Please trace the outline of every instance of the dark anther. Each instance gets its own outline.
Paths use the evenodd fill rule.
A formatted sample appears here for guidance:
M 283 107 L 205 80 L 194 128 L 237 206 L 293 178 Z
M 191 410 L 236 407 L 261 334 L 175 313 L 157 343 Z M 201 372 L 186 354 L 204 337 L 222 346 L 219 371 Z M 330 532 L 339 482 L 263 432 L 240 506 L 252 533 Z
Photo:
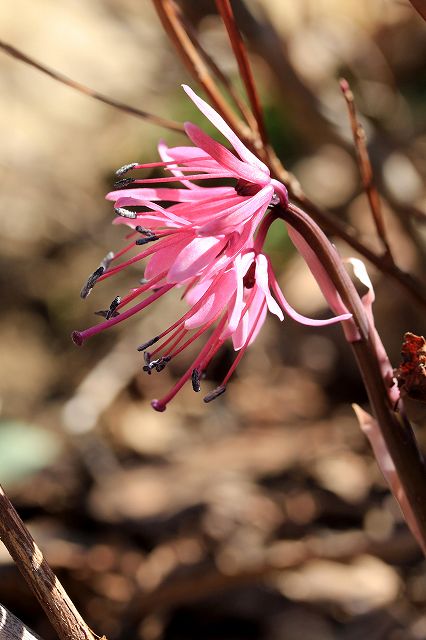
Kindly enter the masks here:
M 100 266 L 90 275 L 87 281 L 81 290 L 80 294 L 81 298 L 85 299 L 89 294 L 94 286 L 99 277 L 103 274 L 105 270 L 103 266 Z
M 157 336 L 152 339 L 144 343 L 137 348 L 138 351 L 144 351 L 151 346 L 157 342 L 160 338 L 161 337 Z
M 256 263 L 252 262 L 243 279 L 243 284 L 246 289 L 250 289 L 254 287 L 255 281 L 255 277 Z
M 191 381 L 192 379 L 192 387 L 195 392 L 199 392 L 201 390 L 200 379 L 200 372 L 197 368 L 192 371 Z
M 164 356 L 152 361 L 150 361 L 143 367 L 143 371 L 147 372 L 150 376 L 152 371 L 154 369 L 158 372 L 160 372 L 166 367 L 167 363 L 171 360 L 171 356 Z
M 126 209 L 119 207 L 113 209 L 118 216 L 131 219 L 136 219 L 137 215 L 136 212 L 130 211 Z
M 203 399 L 205 403 L 208 403 L 215 399 L 221 395 L 225 392 L 226 388 L 225 386 L 220 386 L 215 389 Z
M 151 356 L 150 352 L 146 351 L 143 354 L 145 364 L 148 365 L 150 364 L 151 360 Z
M 110 307 L 107 313 L 106 318 L 108 320 L 112 317 L 117 317 L 115 316 L 119 315 L 117 311 L 116 310 L 119 305 L 121 301 L 121 298 L 122 297 L 118 296 L 111 302 Z
M 119 177 L 123 175 L 134 168 L 139 164 L 135 162 L 136 163 L 130 163 L 125 165 L 120 168 L 115 172 L 118 177 L 119 175 Z
M 147 244 L 147 243 L 155 241 L 159 239 L 158 236 L 153 235 L 148 237 L 147 237 L 136 240 L 135 244 L 139 246 L 141 246 Z
M 114 183 L 114 187 L 119 187 L 117 188 L 125 187 L 135 182 L 135 180 L 134 178 L 126 177 L 128 178 L 123 178 L 119 180 Z
M 115 317 L 119 315 L 119 312 L 115 311 L 112 314 L 109 308 L 106 310 L 99 310 L 94 312 L 96 316 L 97 315 L 100 316 L 106 319 L 110 319 L 111 317 Z
M 109 267 L 111 263 L 114 258 L 114 252 L 110 251 L 103 259 L 100 264 L 100 266 L 104 268 L 104 270 L 107 270 Z
M 138 224 L 135 228 L 135 230 L 143 235 L 150 237 L 155 235 L 154 232 L 146 228 L 139 225 Z

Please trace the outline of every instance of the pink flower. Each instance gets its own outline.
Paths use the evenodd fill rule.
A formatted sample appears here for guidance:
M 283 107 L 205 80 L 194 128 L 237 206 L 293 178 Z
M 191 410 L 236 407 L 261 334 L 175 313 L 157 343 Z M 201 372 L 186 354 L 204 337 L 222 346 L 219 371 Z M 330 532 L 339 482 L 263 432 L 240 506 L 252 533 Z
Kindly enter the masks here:
M 85 298 L 97 282 L 114 275 L 129 265 L 148 258 L 143 282 L 123 298 L 115 298 L 108 309 L 99 313 L 105 317 L 104 321 L 83 331 L 73 332 L 73 341 L 79 346 L 88 338 L 134 315 L 174 288 L 184 286 L 184 297 L 190 308 L 176 322 L 138 348 L 144 352 L 144 370 L 150 375 L 154 370 L 159 372 L 192 343 L 210 330 L 210 334 L 189 368 L 166 396 L 151 403 L 156 410 L 163 411 L 185 382 L 191 378 L 194 391 L 200 391 L 200 378 L 213 357 L 227 339 L 231 338 L 237 355 L 221 385 L 203 399 L 208 402 L 224 392 L 229 379 L 246 350 L 256 337 L 269 311 L 283 321 L 283 311 L 298 321 L 312 325 L 330 324 L 351 317 L 348 313 L 326 320 L 310 320 L 296 313 L 287 302 L 279 286 L 267 256 L 262 253 L 263 242 L 273 218 L 265 212 L 276 204 L 287 205 L 287 192 L 283 185 L 270 177 L 268 168 L 245 146 L 217 113 L 187 87 L 183 88 L 201 111 L 232 144 L 235 154 L 208 136 L 194 124 L 186 123 L 185 130 L 194 145 L 170 148 L 160 142 L 159 151 L 162 161 L 143 165 L 134 163 L 121 168 L 117 173 L 121 176 L 133 169 L 162 167 L 173 175 L 167 177 L 142 179 L 126 178 L 119 180 L 120 187 L 138 184 L 149 185 L 180 181 L 183 187 L 173 188 L 161 186 L 133 187 L 108 193 L 107 199 L 115 201 L 116 222 L 128 224 L 133 241 L 116 254 L 109 254 L 83 287 L 81 294 Z M 234 186 L 199 186 L 199 180 L 234 179 Z M 141 245 L 150 245 L 123 262 L 115 264 L 120 257 Z M 129 307 L 130 303 L 141 296 L 145 296 L 139 303 Z M 146 351 L 155 344 L 154 351 Z

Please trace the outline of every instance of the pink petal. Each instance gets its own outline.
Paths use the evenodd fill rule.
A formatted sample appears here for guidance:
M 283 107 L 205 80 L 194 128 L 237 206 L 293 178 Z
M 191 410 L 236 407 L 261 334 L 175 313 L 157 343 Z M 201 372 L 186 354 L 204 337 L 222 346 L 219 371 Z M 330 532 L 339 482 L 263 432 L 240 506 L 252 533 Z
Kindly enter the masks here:
M 197 275 L 206 267 L 215 260 L 216 257 L 226 243 L 226 239 L 223 238 L 219 239 L 215 237 L 200 238 L 196 237 L 181 250 L 168 274 L 167 279 L 170 282 L 182 282 L 189 278 Z
M 268 184 L 270 181 L 270 177 L 259 169 L 238 159 L 237 157 L 222 145 L 203 132 L 199 127 L 191 123 L 185 123 L 185 130 L 189 138 L 199 147 L 205 151 L 221 165 L 235 176 L 260 185 Z
M 207 323 L 214 318 L 219 315 L 226 306 L 229 300 L 235 292 L 236 286 L 236 279 L 234 273 L 231 271 L 226 273 L 218 281 L 204 301 L 201 307 L 185 321 L 185 328 L 189 329 L 193 329 Z
M 196 202 L 202 200 L 230 195 L 235 195 L 235 191 L 233 187 L 201 187 L 196 190 L 161 187 L 159 188 L 139 188 L 123 189 L 110 192 L 106 195 L 106 199 L 110 201 L 115 201 L 123 197 L 130 197 L 135 200 L 148 201 L 159 201 L 163 200 L 175 202 Z
M 245 306 L 244 299 L 244 277 L 254 258 L 254 253 L 252 252 L 246 254 L 237 256 L 234 262 L 235 274 L 236 272 L 237 287 L 235 299 L 232 308 L 230 309 L 227 326 L 229 334 L 233 333 L 236 329 L 240 321 L 242 312 Z
M 165 241 L 159 241 L 157 244 L 157 249 L 150 259 L 146 267 L 144 275 L 146 279 L 150 280 L 164 271 L 169 271 L 182 249 L 190 242 L 192 235 L 184 233 L 182 238 L 172 244 L 169 242 L 167 245 Z
M 256 269 L 255 273 L 256 283 L 260 288 L 263 291 L 269 311 L 277 316 L 282 321 L 284 317 L 281 309 L 271 294 L 268 279 L 268 261 L 265 255 L 259 254 L 256 258 Z
M 223 233 L 234 227 L 238 227 L 251 217 L 260 213 L 264 213 L 271 200 L 273 193 L 273 189 L 269 184 L 261 189 L 258 193 L 242 202 L 231 207 L 221 215 L 212 219 L 211 221 L 201 227 L 198 231 L 198 235 L 209 235 L 222 232 Z
M 198 96 L 195 93 L 188 85 L 182 85 L 185 92 L 196 105 L 201 112 L 207 117 L 218 130 L 221 133 L 226 137 L 240 157 L 246 162 L 255 166 L 263 172 L 269 175 L 269 171 L 266 165 L 260 160 L 246 147 L 218 113 L 208 104 Z

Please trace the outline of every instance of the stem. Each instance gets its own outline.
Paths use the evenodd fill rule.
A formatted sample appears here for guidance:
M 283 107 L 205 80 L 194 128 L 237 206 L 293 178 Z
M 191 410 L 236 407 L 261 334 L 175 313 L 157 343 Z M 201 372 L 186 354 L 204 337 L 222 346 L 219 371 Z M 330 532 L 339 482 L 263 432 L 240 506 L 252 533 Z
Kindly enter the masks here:
M 373 172 L 366 144 L 366 137 L 364 129 L 358 120 L 354 98 L 347 79 L 340 79 L 340 87 L 346 102 L 356 153 L 357 161 L 361 177 L 364 190 L 367 196 L 370 208 L 375 225 L 377 233 L 383 245 L 385 252 L 384 257 L 392 262 L 394 261 L 387 237 L 383 214 L 381 209 L 380 200 L 373 178 Z
M 63 74 L 44 65 L 25 54 L 16 48 L 0 40 L 0 49 L 10 56 L 23 62 L 47 75 L 57 81 L 67 86 L 96 100 L 132 115 L 142 118 L 156 125 L 172 130 L 180 132 L 184 132 L 184 128 L 182 124 L 147 112 L 111 98 L 100 93 L 68 77 Z
M 211 77 L 208 69 L 190 38 L 183 25 L 176 6 L 173 0 L 153 0 L 154 6 L 166 32 L 180 55 L 185 65 L 191 74 L 202 86 L 212 103 L 232 129 L 241 134 L 244 139 L 249 140 L 253 140 L 249 130 L 239 119 L 224 99 L 218 89 L 216 84 Z
M 232 48 L 237 61 L 241 76 L 244 83 L 251 106 L 256 119 L 258 129 L 264 148 L 268 145 L 265 125 L 263 116 L 263 112 L 256 88 L 247 53 L 241 34 L 237 26 L 231 4 L 229 0 L 216 0 L 216 4 L 228 33 Z
M 302 235 L 319 258 L 326 269 L 342 299 L 351 312 L 360 332 L 360 339 L 350 344 L 352 348 L 367 391 L 368 396 L 383 437 L 416 520 L 424 548 L 426 544 L 426 468 L 418 448 L 411 425 L 402 413 L 397 413 L 391 408 L 374 347 L 369 335 L 368 320 L 358 294 L 337 253 L 321 230 L 305 212 L 291 203 L 287 210 L 279 209 L 279 215 Z M 402 400 L 399 407 L 403 411 Z
M 0 537 L 27 583 L 43 608 L 61 640 L 95 640 L 95 637 L 80 615 L 56 576 L 51 569 L 40 550 L 10 501 L 0 485 Z

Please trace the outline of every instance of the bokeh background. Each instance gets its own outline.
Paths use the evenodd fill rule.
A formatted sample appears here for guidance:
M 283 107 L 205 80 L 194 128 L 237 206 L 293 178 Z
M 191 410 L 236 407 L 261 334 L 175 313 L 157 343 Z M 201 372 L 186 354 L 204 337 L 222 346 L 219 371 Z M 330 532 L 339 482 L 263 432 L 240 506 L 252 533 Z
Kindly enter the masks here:
M 426 638 L 426 578 L 424 561 L 385 485 L 352 412 L 350 402 L 367 403 L 358 373 L 338 327 L 315 329 L 270 319 L 243 362 L 224 396 L 207 406 L 186 386 L 163 415 L 152 412 L 149 399 L 160 396 L 189 365 L 189 353 L 158 375 L 145 378 L 136 346 L 175 316 L 176 300 L 171 296 L 143 314 L 76 349 L 68 335 L 94 322 L 93 313 L 130 288 L 140 273 L 135 269 L 97 287 L 84 303 L 78 296 L 82 284 L 108 251 L 123 243 L 123 227 L 112 227 L 112 209 L 103 197 L 114 181 L 114 170 L 127 162 L 155 160 L 158 138 L 177 143 L 182 138 L 82 96 L 0 53 L 1 189 L 0 440 L 0 479 L 91 629 L 112 639 L 175 640 L 305 640 Z M 341 74 L 350 79 L 367 134 L 391 243 L 400 268 L 423 275 L 426 196 L 423 181 L 426 163 L 426 27 L 407 0 L 387 0 L 248 0 L 234 4 L 250 50 L 272 140 L 283 162 L 296 173 L 309 197 L 351 223 L 370 247 L 379 248 L 354 158 L 345 106 L 337 84 Z M 0 37 L 69 76 L 122 101 L 177 120 L 202 120 L 180 90 L 182 81 L 195 85 L 178 61 L 148 0 L 62 0 L 18 0 L 0 5 Z M 396 367 L 404 331 L 425 332 L 421 310 L 404 291 L 370 268 L 376 286 L 376 323 Z M 285 292 L 299 311 L 321 317 L 329 312 L 302 261 L 275 224 L 268 243 Z M 0 552 L 0 601 L 48 640 L 55 634 L 3 548 Z M 181 2 L 205 47 L 239 86 L 235 64 L 213 2 Z M 217 357 L 204 384 L 213 389 L 232 359 L 230 348 Z M 425 441 L 421 406 L 409 406 L 421 442 Z M 354 253 L 335 237 L 343 256 Z

